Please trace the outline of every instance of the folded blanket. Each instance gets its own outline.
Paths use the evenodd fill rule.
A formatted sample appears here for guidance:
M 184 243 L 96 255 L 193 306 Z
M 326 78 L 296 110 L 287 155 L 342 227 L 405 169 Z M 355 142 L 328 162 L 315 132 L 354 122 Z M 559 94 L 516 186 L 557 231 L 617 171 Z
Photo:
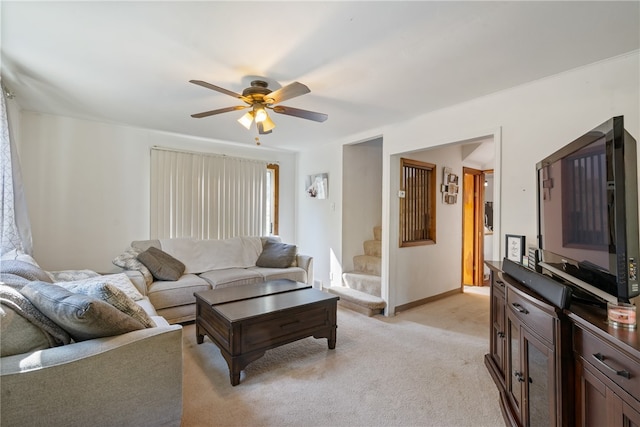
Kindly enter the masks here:
M 212 270 L 232 268 L 246 268 L 254 266 L 262 251 L 262 241 L 260 237 L 236 237 L 222 240 L 210 239 L 196 239 L 184 238 L 160 239 L 161 249 L 183 263 L 186 267 L 185 274 L 191 273 L 197 274 Z
M 23 295 L 18 291 L 10 286 L 4 284 L 0 284 L 0 303 L 8 307 L 23 317 L 42 330 L 47 338 L 51 347 L 59 346 L 70 343 L 70 338 L 67 332 L 58 326 L 41 312 Z
M 13 274 L 22 277 L 31 281 L 40 281 L 52 283 L 52 279 L 50 277 L 44 270 L 37 266 L 27 262 L 16 260 L 3 260 L 0 263 L 0 272 L 9 274 Z

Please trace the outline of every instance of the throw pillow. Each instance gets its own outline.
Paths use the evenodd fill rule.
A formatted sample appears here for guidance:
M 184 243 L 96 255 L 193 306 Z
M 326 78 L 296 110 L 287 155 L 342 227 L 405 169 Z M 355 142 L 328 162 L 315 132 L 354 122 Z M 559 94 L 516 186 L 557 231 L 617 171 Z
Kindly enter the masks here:
M 183 274 L 186 268 L 184 264 L 169 254 L 155 247 L 151 247 L 138 255 L 137 259 L 149 269 L 154 278 L 158 280 L 171 281 L 177 281 Z
M 76 282 L 61 282 L 56 284 L 71 292 L 92 297 L 108 303 L 125 314 L 130 316 L 146 327 L 156 327 L 154 322 L 142 307 L 137 304 L 120 289 L 112 284 L 111 280 L 107 279 L 100 281 L 91 280 Z
M 21 353 L 38 349 L 58 346 L 70 343 L 69 334 L 58 326 L 35 307 L 18 289 L 23 287 L 16 288 L 11 286 L 0 284 L 0 302 L 2 306 L 2 314 L 0 314 L 0 352 L 4 355 Z M 43 337 L 46 342 L 44 348 L 42 342 Z
M 78 293 L 83 293 L 75 290 L 75 288 L 83 286 L 88 286 L 107 283 L 113 285 L 125 293 L 130 298 L 134 301 L 142 300 L 144 297 L 131 281 L 125 273 L 118 273 L 114 274 L 100 275 L 93 277 L 80 280 L 54 282 L 58 285 L 63 287 L 68 290 Z
M 82 270 L 72 270 L 50 271 L 48 272 L 51 277 L 53 282 L 65 282 L 81 280 L 100 276 L 100 274 L 92 270 L 84 269 Z
M 91 339 L 118 335 L 145 328 L 140 322 L 122 312 L 108 303 L 85 295 L 75 294 L 57 285 L 40 282 L 32 282 L 21 289 L 21 293 L 26 297 L 44 314 L 63 329 L 68 332 L 72 339 L 77 342 Z
M 49 348 L 50 344 L 44 332 L 39 328 L 17 313 L 10 307 L 0 304 L 0 357 L 15 355 L 34 351 Z
M 260 267 L 277 268 L 287 268 L 291 266 L 295 259 L 297 254 L 297 246 L 268 240 L 263 244 L 263 250 L 256 262 L 256 266 Z
M 153 277 L 151 273 L 146 266 L 136 259 L 137 255 L 143 251 L 130 247 L 111 261 L 113 264 L 121 268 L 128 270 L 135 270 L 140 272 L 143 276 L 148 287 L 153 281 Z

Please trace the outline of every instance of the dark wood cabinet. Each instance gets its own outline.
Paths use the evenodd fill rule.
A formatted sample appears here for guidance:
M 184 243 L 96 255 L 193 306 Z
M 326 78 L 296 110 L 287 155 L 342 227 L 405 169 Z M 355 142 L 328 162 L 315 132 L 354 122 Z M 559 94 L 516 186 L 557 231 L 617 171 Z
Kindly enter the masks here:
M 573 322 L 573 350 L 575 357 L 575 417 L 577 426 L 640 426 L 640 347 L 640 334 L 636 331 L 612 328 L 605 322 L 606 314 L 604 310 L 592 308 L 588 310 L 581 307 L 574 307 L 570 316 Z
M 507 335 L 505 327 L 506 322 L 505 317 L 505 284 L 497 274 L 491 275 L 491 286 L 490 290 L 491 306 L 490 352 L 489 356 L 492 367 L 495 370 L 494 379 L 502 382 L 504 388 L 504 376 L 506 353 L 506 339 Z
M 640 334 L 638 330 L 616 329 L 606 323 L 606 310 L 584 304 L 572 304 L 569 309 L 561 310 L 503 272 L 501 262 L 486 262 L 491 270 L 490 344 L 485 363 L 499 391 L 499 401 L 506 424 L 512 426 L 640 426 Z

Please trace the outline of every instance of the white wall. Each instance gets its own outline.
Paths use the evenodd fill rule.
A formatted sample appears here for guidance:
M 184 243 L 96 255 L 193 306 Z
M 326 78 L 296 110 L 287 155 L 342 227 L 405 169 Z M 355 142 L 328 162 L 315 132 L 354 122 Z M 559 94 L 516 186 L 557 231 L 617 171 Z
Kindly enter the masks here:
M 325 287 L 331 283 L 331 271 L 340 271 L 342 256 L 342 167 L 342 144 L 329 143 L 319 148 L 305 152 L 304 156 L 298 158 L 299 173 L 296 182 L 296 190 L 298 195 L 297 224 L 296 223 L 299 251 L 314 256 L 314 280 L 319 281 Z M 319 173 L 328 173 L 328 184 L 329 190 L 327 199 L 315 199 L 306 196 L 304 183 L 307 175 L 314 175 Z M 333 279 L 340 280 L 340 276 Z
M 34 256 L 43 268 L 50 270 L 84 268 L 105 272 L 118 270 L 111 263 L 112 259 L 126 248 L 132 240 L 149 238 L 150 149 L 153 145 L 280 162 L 280 234 L 285 242 L 295 242 L 295 188 L 296 154 L 271 151 L 264 147 L 241 147 L 154 131 L 23 111 L 20 118 L 21 131 L 19 135 L 18 144 L 33 235 Z
M 640 52 L 634 53 L 598 63 L 422 116 L 412 120 L 383 129 L 383 247 L 391 249 L 383 252 L 383 295 L 388 297 L 389 312 L 393 313 L 396 306 L 409 302 L 407 298 L 423 298 L 436 295 L 444 289 L 454 289 L 460 286 L 460 253 L 427 259 L 414 255 L 412 250 L 399 250 L 390 237 L 389 230 L 395 226 L 394 208 L 391 202 L 392 186 L 396 176 L 391 168 L 396 156 L 405 153 L 493 134 L 497 153 L 495 170 L 496 188 L 494 215 L 502 246 L 503 233 L 526 235 L 527 243 L 535 243 L 536 227 L 536 194 L 535 163 L 595 126 L 616 115 L 625 115 L 625 128 L 640 142 L 640 97 Z M 340 144 L 332 144 L 310 152 L 301 153 L 299 174 L 303 176 L 314 171 L 316 158 L 321 154 L 324 159 L 338 158 L 341 150 Z M 417 285 L 414 266 L 418 261 L 425 264 L 422 269 L 437 277 L 438 281 L 427 286 Z M 334 214 L 315 211 L 313 222 L 326 224 L 326 231 L 333 236 Z M 298 211 L 300 240 L 307 240 L 302 218 L 310 214 L 308 205 L 300 205 Z M 319 246 L 313 248 L 318 252 L 329 252 L 329 246 Z M 381 135 L 379 128 L 370 136 Z M 332 240 L 330 245 L 340 247 L 339 243 Z M 362 134 L 352 141 L 366 139 Z
M 402 283 L 402 286 L 392 286 L 389 291 L 389 300 L 395 301 L 398 306 L 459 288 L 462 274 L 460 258 L 462 251 L 462 201 L 460 192 L 456 204 L 444 204 L 439 186 L 443 183 L 443 167 L 451 168 L 451 173 L 458 175 L 460 185 L 463 177 L 462 145 L 448 145 L 427 150 L 391 156 L 389 212 L 390 224 L 388 228 L 390 263 L 388 283 Z M 396 196 L 400 188 L 400 157 L 436 164 L 436 174 L 437 190 L 435 206 L 436 210 L 436 229 L 435 244 L 399 248 L 400 199 Z M 457 282 L 450 279 L 457 276 Z
M 342 207 L 343 223 L 342 249 L 343 253 L 342 270 L 349 271 L 354 269 L 353 257 L 364 254 L 363 242 L 374 239 L 374 227 L 381 226 L 382 206 L 382 138 L 378 138 L 371 141 L 350 145 L 344 145 L 343 150 L 343 198 Z M 333 271 L 333 277 L 340 283 L 341 271 Z

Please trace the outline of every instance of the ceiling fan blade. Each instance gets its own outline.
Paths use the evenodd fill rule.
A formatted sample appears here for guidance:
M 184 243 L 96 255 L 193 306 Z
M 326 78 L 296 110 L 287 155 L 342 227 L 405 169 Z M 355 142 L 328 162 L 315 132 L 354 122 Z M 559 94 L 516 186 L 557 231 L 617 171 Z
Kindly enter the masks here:
M 318 122 L 323 122 L 329 118 L 327 114 L 310 111 L 300 109 L 291 107 L 281 106 L 276 106 L 271 109 L 277 113 L 293 116 Z
M 194 114 L 191 115 L 191 117 L 196 118 L 201 118 L 232 111 L 248 108 L 248 106 L 234 106 L 232 107 L 228 107 L 220 109 Z
M 265 102 L 269 104 L 273 104 L 277 103 L 302 95 L 310 92 L 310 89 L 305 85 L 298 82 L 294 82 L 290 84 L 270 93 L 265 96 Z
M 220 87 L 201 80 L 190 80 L 189 82 L 224 94 L 240 99 L 246 102 L 251 103 L 251 101 L 247 98 L 242 95 L 226 89 Z
M 256 123 L 259 134 L 263 135 L 272 133 L 272 130 L 265 131 L 263 124 L 263 122 L 259 122 L 257 123 Z

